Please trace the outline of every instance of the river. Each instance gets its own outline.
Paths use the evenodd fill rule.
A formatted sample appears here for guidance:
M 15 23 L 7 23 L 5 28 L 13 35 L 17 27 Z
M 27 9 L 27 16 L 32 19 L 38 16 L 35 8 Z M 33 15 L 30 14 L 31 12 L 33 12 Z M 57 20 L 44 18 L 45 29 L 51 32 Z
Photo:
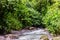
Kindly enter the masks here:
M 17 39 L 12 39 L 15 40 L 42 40 L 40 39 L 41 35 L 47 35 L 49 39 L 50 40 L 52 40 L 52 37 L 48 31 L 44 29 L 38 29 L 36 30 L 23 30 L 18 33 L 19 35 L 19 38 Z M 25 31 L 25 32 L 24 33 L 24 31 Z M 21 34 L 19 34 L 19 33 L 20 33 Z

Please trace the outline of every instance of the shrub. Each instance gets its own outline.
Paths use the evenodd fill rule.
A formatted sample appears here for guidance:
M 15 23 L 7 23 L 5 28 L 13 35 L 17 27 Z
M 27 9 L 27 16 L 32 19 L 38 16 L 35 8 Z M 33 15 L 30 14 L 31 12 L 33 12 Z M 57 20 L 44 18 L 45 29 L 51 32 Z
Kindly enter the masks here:
M 57 2 L 53 4 L 54 5 L 49 6 L 46 14 L 43 18 L 42 21 L 43 19 L 43 24 L 45 24 L 47 29 L 52 33 L 56 34 L 60 34 L 60 30 L 59 32 L 60 28 L 60 20 L 59 22 L 60 18 L 60 14 L 59 10 L 60 12 L 59 5 L 60 7 L 59 2 Z
M 15 1 L 17 0 L 12 1 L 4 0 L 6 1 L 2 0 L 0 2 L 0 8 L 1 8 L 0 12 L 1 16 L 0 14 L 1 18 L 0 19 L 1 19 L 0 23 L 1 21 L 0 25 L 0 29 L 3 30 L 4 30 L 5 34 L 6 32 L 10 32 L 12 30 L 19 30 L 26 27 L 26 26 L 39 25 L 40 25 L 40 21 L 41 23 L 40 18 L 40 13 L 37 11 L 33 9 L 35 8 L 29 7 L 28 7 L 26 3 L 22 3 L 22 0 Z M 4 32 L 2 32 L 2 33 L 3 33 Z

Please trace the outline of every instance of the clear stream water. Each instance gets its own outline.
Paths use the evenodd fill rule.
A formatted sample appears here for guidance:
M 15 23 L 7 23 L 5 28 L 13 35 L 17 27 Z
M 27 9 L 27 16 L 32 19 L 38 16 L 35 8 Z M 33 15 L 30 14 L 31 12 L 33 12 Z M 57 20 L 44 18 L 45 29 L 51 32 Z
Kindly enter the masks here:
M 47 35 L 49 39 L 50 40 L 52 40 L 52 37 L 49 32 L 43 29 L 37 29 L 39 30 L 34 30 L 25 32 L 21 34 L 21 37 L 20 35 L 18 39 L 13 39 L 16 40 L 42 40 L 40 39 L 41 35 Z

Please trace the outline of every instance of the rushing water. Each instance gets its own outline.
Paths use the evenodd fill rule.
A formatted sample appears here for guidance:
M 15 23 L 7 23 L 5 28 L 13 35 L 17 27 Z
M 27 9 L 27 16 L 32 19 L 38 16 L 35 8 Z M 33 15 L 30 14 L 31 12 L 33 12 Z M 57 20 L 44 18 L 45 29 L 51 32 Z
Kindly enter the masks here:
M 15 40 L 40 40 L 41 35 L 43 35 L 43 34 L 48 36 L 49 40 L 52 40 L 52 37 L 49 32 L 43 29 L 37 29 L 39 30 L 28 31 L 21 34 L 21 37 L 20 35 L 18 39 Z

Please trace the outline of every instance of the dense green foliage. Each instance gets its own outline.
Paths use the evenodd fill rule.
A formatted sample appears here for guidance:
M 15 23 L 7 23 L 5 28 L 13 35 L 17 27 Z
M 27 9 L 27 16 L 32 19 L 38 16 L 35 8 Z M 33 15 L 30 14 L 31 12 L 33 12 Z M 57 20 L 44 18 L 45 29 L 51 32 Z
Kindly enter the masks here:
M 45 25 L 49 31 L 55 34 L 60 34 L 60 30 L 59 32 L 60 28 L 60 2 L 58 1 L 54 1 L 54 3 L 48 7 L 47 12 L 43 18 L 42 21 L 43 19 L 43 24 L 45 24 Z
M 17 0 L 12 1 L 4 0 L 6 1 L 2 0 L 0 2 L 0 10 L 1 8 L 0 13 L 1 18 L 0 19 L 1 19 L 0 23 L 1 21 L 0 26 L 0 30 L 3 30 L 1 33 L 4 31 L 5 32 L 10 32 L 12 30 L 19 30 L 26 27 L 26 26 L 39 25 L 40 25 L 40 21 L 41 23 L 40 18 L 40 13 L 38 11 L 34 10 L 33 6 L 32 6 L 28 3 L 30 3 L 28 0 L 26 4 L 25 2 L 26 0 L 25 1 L 19 0 L 15 1 Z
M 5 32 L 3 33 L 10 32 L 12 30 L 19 30 L 28 26 L 34 26 L 32 25 L 36 26 L 41 25 L 41 24 L 48 29 L 51 33 L 60 34 L 60 30 L 59 32 L 60 28 L 60 24 L 59 26 L 60 20 L 59 22 L 60 18 L 60 1 L 56 0 L 0 0 L 0 31 L 1 33 Z

